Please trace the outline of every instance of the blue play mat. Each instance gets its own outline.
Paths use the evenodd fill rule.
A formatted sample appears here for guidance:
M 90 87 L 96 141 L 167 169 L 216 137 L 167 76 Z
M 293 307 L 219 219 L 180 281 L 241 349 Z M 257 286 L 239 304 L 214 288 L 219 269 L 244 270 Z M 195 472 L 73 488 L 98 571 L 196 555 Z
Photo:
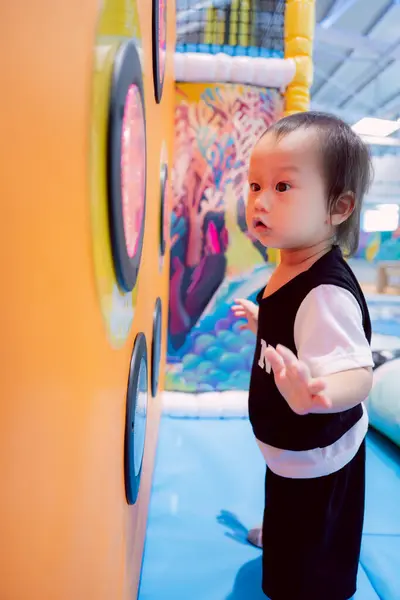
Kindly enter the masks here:
M 162 420 L 150 510 L 139 600 L 266 600 L 261 591 L 261 552 L 246 542 L 247 530 L 259 523 L 263 508 L 264 480 L 264 464 L 247 420 L 243 418 L 176 418 L 164 416 Z M 366 515 L 357 593 L 354 600 L 400 600 L 400 449 L 372 429 L 368 435 L 367 454 L 367 492 Z M 400 298 L 370 295 L 368 300 L 374 332 L 373 349 L 386 361 L 389 353 L 400 350 Z M 394 360 L 392 366 L 382 367 L 380 382 L 370 400 L 370 423 L 394 441 L 400 440 L 400 405 L 392 372 L 397 366 Z M 247 389 L 240 380 L 239 389 Z M 196 371 L 195 365 L 191 365 L 194 377 Z M 224 325 L 220 314 L 220 328 Z M 234 374 L 239 379 L 240 371 Z
M 246 543 L 247 530 L 259 522 L 263 507 L 264 465 L 247 420 L 238 418 L 224 419 L 183 419 L 163 417 L 161 427 L 148 527 L 140 594 L 140 600 L 266 600 L 261 591 L 261 552 Z M 354 600 L 400 600 L 400 450 L 374 431 L 368 437 L 367 470 L 367 502 L 364 535 L 359 577 L 359 588 Z

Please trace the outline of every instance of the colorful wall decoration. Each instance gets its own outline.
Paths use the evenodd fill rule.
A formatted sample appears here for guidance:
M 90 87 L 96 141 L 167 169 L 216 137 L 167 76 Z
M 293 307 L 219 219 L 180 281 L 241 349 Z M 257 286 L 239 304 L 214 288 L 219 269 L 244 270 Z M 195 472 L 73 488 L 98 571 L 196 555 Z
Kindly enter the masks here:
M 245 204 L 248 161 L 251 149 L 264 130 L 282 114 L 283 102 L 279 91 L 235 84 L 190 84 L 177 84 L 176 91 L 175 130 L 175 160 L 172 180 L 173 192 L 173 204 L 171 227 L 170 305 L 169 324 L 167 389 L 193 391 L 220 389 L 231 389 L 247 381 L 254 340 L 251 333 L 240 330 L 240 323 L 235 323 L 230 313 L 231 302 L 238 294 L 250 297 L 262 287 L 269 268 L 268 262 L 276 260 L 273 251 L 268 252 L 248 233 L 245 221 Z
M 369 261 L 369 262 L 383 260 L 400 260 L 400 226 L 396 231 L 390 232 L 369 232 L 361 231 L 360 236 L 360 244 L 355 258 L 363 259 Z
M 371 146 L 374 178 L 372 185 L 364 204 L 363 213 L 361 217 L 361 231 L 359 248 L 356 257 L 367 261 L 390 260 L 400 260 L 400 227 L 396 227 L 396 210 L 400 203 L 400 161 L 398 155 L 387 154 L 388 148 L 380 151 L 385 153 L 376 155 L 377 147 Z M 378 229 L 378 231 L 364 231 L 365 224 L 364 220 L 366 211 L 370 211 L 369 229 Z M 375 211 L 386 214 L 383 223 Z M 397 228 L 390 232 L 391 228 Z M 388 230 L 384 231 L 385 225 Z

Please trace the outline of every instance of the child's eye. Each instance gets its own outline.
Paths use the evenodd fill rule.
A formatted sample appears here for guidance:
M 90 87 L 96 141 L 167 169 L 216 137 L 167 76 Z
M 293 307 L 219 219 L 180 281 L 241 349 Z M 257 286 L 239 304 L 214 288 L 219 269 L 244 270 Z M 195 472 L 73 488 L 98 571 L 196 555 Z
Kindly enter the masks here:
M 256 192 L 260 190 L 261 189 L 259 184 L 255 183 L 250 183 L 250 186 L 249 186 L 252 192 Z
M 282 182 L 277 182 L 275 190 L 281 193 L 285 192 L 291 189 L 291 187 L 288 183 Z

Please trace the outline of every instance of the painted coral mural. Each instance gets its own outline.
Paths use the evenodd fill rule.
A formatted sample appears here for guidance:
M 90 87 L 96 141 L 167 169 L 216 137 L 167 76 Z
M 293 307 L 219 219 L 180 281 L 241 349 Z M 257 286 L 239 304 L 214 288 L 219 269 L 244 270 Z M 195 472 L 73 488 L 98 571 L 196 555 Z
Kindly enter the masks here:
M 235 323 L 230 313 L 232 299 L 238 294 L 250 297 L 256 294 L 265 280 L 268 263 L 273 257 L 248 233 L 245 221 L 245 204 L 248 161 L 252 147 L 265 129 L 282 114 L 282 98 L 278 91 L 235 84 L 178 84 L 175 118 L 175 162 L 172 180 L 173 192 L 173 204 L 171 230 L 172 246 L 171 254 L 170 301 L 167 388 L 194 391 L 237 388 L 247 383 L 254 340 L 251 333 L 240 330 L 240 323 Z

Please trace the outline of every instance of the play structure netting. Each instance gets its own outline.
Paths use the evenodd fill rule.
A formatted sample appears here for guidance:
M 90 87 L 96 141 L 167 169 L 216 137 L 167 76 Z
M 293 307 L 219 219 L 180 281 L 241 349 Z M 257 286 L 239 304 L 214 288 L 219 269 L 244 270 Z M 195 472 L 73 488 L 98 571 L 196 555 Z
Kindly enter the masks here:
M 5 600 L 40 598 L 44 600 L 127 600 L 137 597 L 163 390 L 165 412 L 246 413 L 244 398 L 255 339 L 232 319 L 230 308 L 235 296 L 254 298 L 279 257 L 271 249 L 263 249 L 249 234 L 245 225 L 246 171 L 250 150 L 262 132 L 282 115 L 309 109 L 315 0 L 220 0 L 196 10 L 193 2 L 178 0 L 106 0 L 35 0 L 28 6 L 22 2 L 7 3 L 0 31 L 8 46 L 0 113 L 7 118 L 0 149 L 7 201 L 0 238 L 7 292 L 1 295 L 3 364 L 0 445 L 2 484 L 0 517 L 4 558 L 0 563 L 0 597 Z M 380 384 L 373 407 L 376 425 L 393 440 L 400 444 L 398 407 Z M 384 368 L 393 379 L 393 361 Z

